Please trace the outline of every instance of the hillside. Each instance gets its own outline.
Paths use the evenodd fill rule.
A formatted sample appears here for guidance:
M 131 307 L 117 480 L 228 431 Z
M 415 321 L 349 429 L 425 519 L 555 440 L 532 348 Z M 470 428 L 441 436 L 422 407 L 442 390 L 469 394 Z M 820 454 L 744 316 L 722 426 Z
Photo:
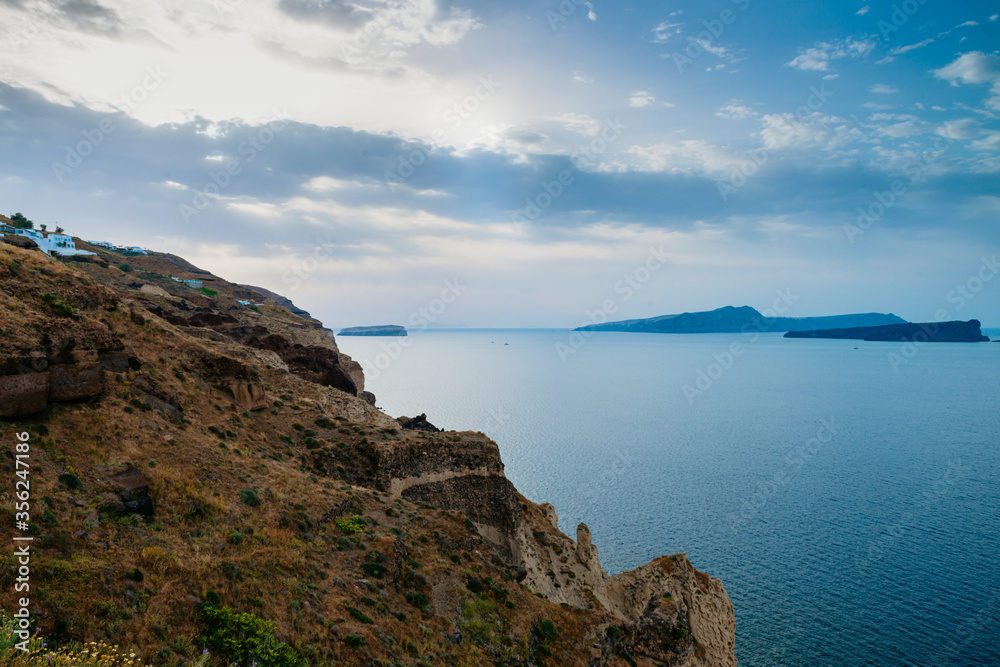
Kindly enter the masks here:
M 180 665 L 200 656 L 214 664 L 269 665 L 734 665 L 734 610 L 721 582 L 695 570 L 683 554 L 659 558 L 631 572 L 610 577 L 603 571 L 586 525 L 577 526 L 575 541 L 560 532 L 554 507 L 525 499 L 506 478 L 496 443 L 478 432 L 438 432 L 423 420 L 398 421 L 378 410 L 358 364 L 339 351 L 332 334 L 280 296 L 230 283 L 169 254 L 126 255 L 80 243 L 98 256 L 68 263 L 0 242 L 0 425 L 6 443 L 13 433 L 29 433 L 31 494 L 30 611 L 50 647 L 73 641 L 103 641 L 132 649 L 144 664 Z M 11 549 L 2 552 L 0 611 L 8 617 L 18 605 L 13 592 L 15 558 Z M 14 525 L 13 483 L 3 489 L 3 525 Z M 12 480 L 16 465 L 12 447 L 4 447 L 4 470 Z M 35 665 L 7 652 L 0 664 Z M 172 278 L 201 280 L 199 291 Z
M 906 323 L 903 319 L 891 314 L 872 313 L 800 318 L 766 316 L 750 306 L 737 307 L 727 306 L 715 310 L 662 316 L 645 319 L 638 319 L 589 325 L 575 329 L 579 331 L 607 331 L 649 333 L 669 333 L 680 334 L 703 333 L 785 332 L 825 328 L 837 328 L 886 325 Z

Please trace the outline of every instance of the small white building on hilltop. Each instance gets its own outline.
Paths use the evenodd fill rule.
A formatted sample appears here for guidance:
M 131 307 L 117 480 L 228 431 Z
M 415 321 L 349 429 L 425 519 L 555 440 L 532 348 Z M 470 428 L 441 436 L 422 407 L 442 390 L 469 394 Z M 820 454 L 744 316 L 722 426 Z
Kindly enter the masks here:
M 93 252 L 77 249 L 71 236 L 64 234 L 59 234 L 30 229 L 12 229 L 12 235 L 21 236 L 32 239 L 45 254 L 50 255 L 54 252 L 63 256 L 78 255 L 96 255 Z M 4 233 L 10 233 L 5 227 Z

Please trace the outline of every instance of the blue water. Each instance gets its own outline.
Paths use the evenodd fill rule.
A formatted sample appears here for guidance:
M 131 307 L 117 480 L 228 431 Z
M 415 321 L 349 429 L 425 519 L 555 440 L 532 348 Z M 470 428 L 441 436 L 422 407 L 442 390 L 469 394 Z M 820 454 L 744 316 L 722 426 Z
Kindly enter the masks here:
M 573 340 L 569 331 L 430 331 L 402 339 L 339 338 L 341 348 L 362 363 L 380 406 L 393 416 L 423 413 L 441 428 L 482 430 L 499 443 L 508 476 L 529 499 L 555 504 L 563 531 L 572 536 L 580 520 L 591 526 L 604 568 L 612 573 L 633 568 L 661 555 L 685 551 L 697 567 L 722 579 L 736 607 L 738 660 L 742 666 L 799 665 L 1000 665 L 1000 344 L 936 344 L 913 348 L 894 343 L 784 339 L 777 335 L 668 335 L 601 333 Z M 743 345 L 741 355 L 726 358 L 734 341 Z

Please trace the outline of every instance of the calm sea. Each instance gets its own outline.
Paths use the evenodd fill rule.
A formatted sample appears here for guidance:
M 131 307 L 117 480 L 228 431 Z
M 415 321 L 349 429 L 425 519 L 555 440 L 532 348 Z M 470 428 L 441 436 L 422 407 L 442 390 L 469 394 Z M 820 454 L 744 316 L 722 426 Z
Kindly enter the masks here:
M 596 333 L 582 340 L 564 329 L 420 332 L 407 338 L 338 338 L 341 348 L 362 363 L 381 407 L 394 416 L 424 413 L 438 427 L 484 431 L 499 443 L 509 479 L 530 499 L 555 504 L 563 531 L 572 536 L 579 521 L 590 525 L 605 569 L 613 573 L 639 566 L 658 556 L 685 551 L 697 567 L 723 580 L 737 610 L 737 655 L 742 666 L 799 665 L 1000 665 L 1000 344 L 937 344 L 915 347 L 892 343 L 784 339 L 777 335 L 675 335 Z

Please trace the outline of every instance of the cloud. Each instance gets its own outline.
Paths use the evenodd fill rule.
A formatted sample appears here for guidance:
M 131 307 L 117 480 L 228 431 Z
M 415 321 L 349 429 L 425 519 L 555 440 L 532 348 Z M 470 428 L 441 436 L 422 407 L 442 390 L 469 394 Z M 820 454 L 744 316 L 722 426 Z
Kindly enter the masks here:
M 858 40 L 851 38 L 841 40 L 818 43 L 813 47 L 800 51 L 796 58 L 785 64 L 789 66 L 806 71 L 827 71 L 830 62 L 846 58 L 854 58 L 866 55 L 874 48 L 875 44 L 871 39 Z
M 770 150 L 794 149 L 798 150 L 817 149 L 833 150 L 861 138 L 861 130 L 849 127 L 842 118 L 824 115 L 817 111 L 803 118 L 791 113 L 769 114 L 761 117 L 762 129 L 760 133 L 765 147 Z
M 373 11 L 343 0 L 279 0 L 278 7 L 280 11 L 295 19 L 308 22 L 319 21 L 341 27 L 350 28 L 355 28 L 372 19 L 375 15 Z
M 581 83 L 589 85 L 594 83 L 594 79 L 583 75 L 574 71 L 572 79 L 574 82 Z
M 634 170 L 642 172 L 658 172 L 672 174 L 706 175 L 716 177 L 727 175 L 735 168 L 747 161 L 746 155 L 699 140 L 684 140 L 676 143 L 663 142 L 647 146 L 633 146 L 627 151 L 631 157 L 631 165 Z
M 975 120 L 970 118 L 962 119 L 944 122 L 938 129 L 937 134 L 950 139 L 961 140 L 966 140 L 976 138 L 980 133 L 979 123 Z
M 913 44 L 896 47 L 890 50 L 891 56 L 901 55 L 906 53 L 923 47 L 935 42 L 935 38 L 929 38 L 920 42 Z
M 738 120 L 753 117 L 759 114 L 749 107 L 738 103 L 735 99 L 728 104 L 720 109 L 715 115 L 722 118 Z
M 1000 57 L 996 54 L 988 54 L 978 51 L 974 51 L 963 54 L 953 62 L 942 68 L 933 71 L 933 75 L 950 82 L 954 87 L 961 83 L 978 85 L 991 84 L 992 96 L 986 100 L 986 106 L 1000 112 Z
M 587 18 L 591 21 L 597 21 L 597 15 L 592 2 L 584 2 L 584 4 L 588 9 Z
M 653 42 L 662 44 L 667 42 L 673 37 L 681 34 L 682 23 L 662 22 L 652 29 L 654 36 Z
M 86 32 L 96 33 L 115 34 L 121 30 L 122 22 L 118 13 L 114 10 L 103 6 L 94 0 L 67 0 L 55 6 L 60 14 L 68 19 L 79 29 Z
M 589 115 L 568 112 L 556 116 L 546 117 L 546 120 L 550 120 L 559 123 L 569 130 L 587 136 L 596 136 L 601 131 L 602 123 Z
M 868 14 L 871 8 L 870 5 L 866 5 L 858 10 L 857 9 L 856 15 L 861 16 Z
M 655 102 L 655 97 L 646 91 L 638 91 L 629 96 L 629 103 L 631 107 L 640 108 L 648 106 Z
M 869 88 L 870 92 L 878 94 L 895 94 L 899 92 L 899 88 L 885 84 L 874 84 Z

